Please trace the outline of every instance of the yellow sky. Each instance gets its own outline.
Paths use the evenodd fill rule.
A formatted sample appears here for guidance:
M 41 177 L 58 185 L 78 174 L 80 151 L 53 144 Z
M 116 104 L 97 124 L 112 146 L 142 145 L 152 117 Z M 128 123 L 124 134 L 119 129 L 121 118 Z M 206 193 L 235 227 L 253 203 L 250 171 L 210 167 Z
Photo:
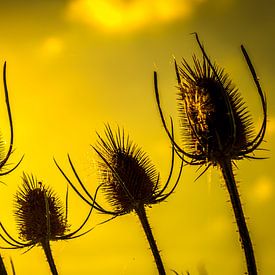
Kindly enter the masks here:
M 133 140 L 146 151 L 160 172 L 164 182 L 169 172 L 169 143 L 160 122 L 154 98 L 153 85 L 153 71 L 157 70 L 159 74 L 159 85 L 165 112 L 177 121 L 176 84 L 173 62 L 173 55 L 179 60 L 183 57 L 190 61 L 193 53 L 199 53 L 198 47 L 191 33 L 197 31 L 211 57 L 225 68 L 239 88 L 257 125 L 261 119 L 259 99 L 240 50 L 241 42 L 245 45 L 254 63 L 263 87 L 267 94 L 269 111 L 269 126 L 263 147 L 271 151 L 257 151 L 257 156 L 269 156 L 267 160 L 243 160 L 238 162 L 237 177 L 244 209 L 253 241 L 260 274 L 271 274 L 275 268 L 275 239 L 274 234 L 275 178 L 273 152 L 274 146 L 275 104 L 272 92 L 274 85 L 274 39 L 275 22 L 271 5 L 267 0 L 255 3 L 233 0 L 220 1 L 216 0 L 155 1 L 131 0 L 96 1 L 80 0 L 52 1 L 12 1 L 0 4 L 0 63 L 7 60 L 7 76 L 14 120 L 15 140 L 15 150 L 10 162 L 15 163 L 24 154 L 24 160 L 18 169 L 1 180 L 6 183 L 1 186 L 0 219 L 13 235 L 17 237 L 13 212 L 13 196 L 20 184 L 23 171 L 34 174 L 39 179 L 53 187 L 64 202 L 65 198 L 66 182 L 53 163 L 53 155 L 63 169 L 73 178 L 66 156 L 70 154 L 83 180 L 91 191 L 95 189 L 97 177 L 95 161 L 96 156 L 90 145 L 96 142 L 96 131 L 103 133 L 105 123 L 123 126 Z M 220 174 L 216 169 L 212 169 L 195 182 L 197 176 L 196 167 L 185 167 L 181 181 L 175 193 L 165 202 L 148 209 L 148 215 L 168 273 L 173 269 L 183 274 L 188 269 L 192 275 L 203 274 L 201 270 L 206 269 L 209 275 L 222 275 L 243 274 L 245 270 L 245 262 L 240 248 L 234 220 Z M 150 251 L 137 217 L 131 214 L 97 227 L 91 233 L 78 239 L 53 244 L 53 251 L 60 274 L 157 274 Z M 13 259 L 17 274 L 49 274 L 49 269 L 41 249 L 36 247 L 24 255 L 21 251 L 2 251 L 5 261 L 9 268 L 9 256 Z M 70 197 L 69 219 L 72 229 L 79 225 L 89 209 L 72 191 Z M 3 138 L 9 140 L 3 93 L 1 88 L 0 101 L 0 119 Z M 94 213 L 87 229 L 108 217 Z

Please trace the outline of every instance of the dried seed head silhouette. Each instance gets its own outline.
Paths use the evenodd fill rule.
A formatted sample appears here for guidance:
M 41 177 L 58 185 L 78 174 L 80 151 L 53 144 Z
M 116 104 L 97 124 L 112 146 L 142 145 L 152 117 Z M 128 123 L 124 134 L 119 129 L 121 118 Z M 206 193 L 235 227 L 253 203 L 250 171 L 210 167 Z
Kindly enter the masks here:
M 67 221 L 65 217 L 64 212 L 59 199 L 53 192 L 51 188 L 47 187 L 42 183 L 24 174 L 23 177 L 23 185 L 18 191 L 15 197 L 15 216 L 20 238 L 24 241 L 29 242 L 42 243 L 46 237 L 50 240 L 54 240 L 61 236 L 65 235 L 65 234 L 68 229 Z
M 178 101 L 183 128 L 182 131 L 184 141 L 189 147 L 189 151 L 201 161 L 201 157 L 205 162 L 211 162 L 214 166 L 225 156 L 231 159 L 239 159 L 247 149 L 247 144 L 249 139 L 252 135 L 252 124 L 243 102 L 237 90 L 222 69 L 214 65 L 215 74 L 203 56 L 203 64 L 194 56 L 195 70 L 192 69 L 184 59 L 183 63 L 184 69 L 180 68 L 179 77 L 179 96 Z
M 87 233 L 93 229 L 77 235 L 87 222 L 92 212 L 92 208 L 82 224 L 77 230 L 69 233 L 69 226 L 67 222 L 68 191 L 66 197 L 66 212 L 63 208 L 59 199 L 50 187 L 45 186 L 42 182 L 38 182 L 37 179 L 24 173 L 22 178 L 23 180 L 23 185 L 18 191 L 15 196 L 15 209 L 14 213 L 16 220 L 20 241 L 12 237 L 1 222 L 0 227 L 3 232 L 0 236 L 9 246 L 0 248 L 7 249 L 32 248 L 37 245 L 42 247 L 44 250 L 51 268 L 53 274 L 57 274 L 51 253 L 49 242 L 52 241 L 74 239 Z
M 13 127 L 13 123 L 10 105 L 8 91 L 6 76 L 6 62 L 4 63 L 3 72 L 3 77 L 4 89 L 6 106 L 9 120 L 10 134 L 10 140 L 8 150 L 5 154 L 5 143 L 2 139 L 0 142 L 0 176 L 6 175 L 8 174 L 17 168 L 23 159 L 23 156 L 19 161 L 14 167 L 9 169 L 7 168 L 8 164 L 7 163 L 9 158 L 13 151 L 13 142 L 14 136 Z
M 98 142 L 93 148 L 99 156 L 99 179 L 100 183 L 98 188 L 102 187 L 104 193 L 112 208 L 109 210 L 103 208 L 87 190 L 81 181 L 69 156 L 68 157 L 70 165 L 81 187 L 82 191 L 77 189 L 56 162 L 55 163 L 68 182 L 78 195 L 87 203 L 94 206 L 99 212 L 112 215 L 115 217 L 129 213 L 133 211 L 137 214 L 143 228 L 153 254 L 159 274 L 165 275 L 164 267 L 145 211 L 145 207 L 153 205 L 165 200 L 173 193 L 179 181 L 182 171 L 183 161 L 181 165 L 177 179 L 168 192 L 167 190 L 171 180 L 174 168 L 174 146 L 172 146 L 172 157 L 171 166 L 168 178 L 165 184 L 161 187 L 159 174 L 147 155 L 135 144 L 130 140 L 129 136 L 125 136 L 124 130 L 120 130 L 119 126 L 115 134 L 107 123 L 105 131 L 106 139 L 102 138 L 98 133 Z M 173 126 L 172 128 L 172 136 L 173 134 Z
M 203 164 L 216 165 L 221 161 L 225 159 L 235 160 L 245 158 L 257 158 L 251 155 L 259 146 L 263 140 L 266 131 L 267 115 L 266 98 L 261 88 L 254 69 L 245 48 L 242 45 L 241 48 L 252 75 L 260 96 L 264 118 L 260 129 L 258 135 L 253 135 L 254 131 L 253 123 L 242 98 L 230 79 L 223 69 L 212 63 L 205 51 L 197 35 L 195 33 L 197 41 L 202 52 L 202 61 L 193 55 L 194 69 L 183 58 L 182 68 L 179 68 L 175 61 L 175 66 L 178 83 L 178 102 L 182 131 L 183 146 L 178 145 L 169 132 L 161 107 L 158 89 L 156 72 L 154 73 L 155 91 L 157 102 L 163 125 L 168 135 L 174 144 L 176 150 L 186 157 L 185 161 L 193 165 L 201 165 Z
M 141 205 L 145 206 L 155 204 L 165 200 L 173 193 L 179 181 L 182 170 L 182 164 L 177 177 L 169 192 L 168 190 L 174 169 L 174 146 L 172 146 L 171 159 L 171 165 L 168 178 L 165 184 L 161 187 L 159 174 L 144 151 L 130 140 L 129 136 L 125 136 L 124 130 L 122 130 L 118 127 L 115 134 L 108 123 L 105 130 L 106 139 L 104 139 L 98 134 L 98 141 L 96 146 L 92 146 L 100 158 L 99 163 L 99 189 L 101 187 L 112 207 L 110 210 L 104 208 L 97 202 L 94 199 L 80 179 L 69 155 L 68 159 L 73 172 L 80 185 L 81 189 L 79 190 L 66 175 L 54 159 L 54 161 L 60 171 L 77 194 L 89 205 L 94 205 L 94 208 L 103 213 L 117 216 L 126 214 L 130 212 Z
M 196 33 L 195 34 L 196 39 L 202 53 L 202 61 L 193 55 L 194 69 L 184 60 L 180 69 L 175 61 L 175 67 L 179 90 L 178 97 L 178 102 L 182 131 L 183 146 L 179 146 L 170 132 L 167 126 L 161 107 L 157 82 L 157 73 L 154 72 L 155 93 L 158 107 L 162 123 L 178 154 L 185 157 L 184 161 L 192 165 L 208 165 L 201 175 L 212 165 L 217 166 L 221 169 L 226 185 L 229 194 L 240 236 L 241 243 L 245 253 L 248 274 L 253 275 L 257 274 L 256 262 L 252 245 L 245 219 L 236 183 L 233 172 L 232 163 L 236 160 L 244 158 L 248 158 L 257 159 L 251 153 L 258 149 L 264 138 L 267 120 L 267 110 L 266 97 L 262 90 L 254 68 L 248 55 L 244 47 L 240 46 L 260 96 L 263 113 L 263 121 L 260 129 L 257 135 L 253 135 L 253 126 L 251 118 L 238 91 L 223 69 L 212 63 L 205 51 Z
M 128 213 L 142 205 L 151 205 L 162 201 L 168 197 L 173 191 L 176 186 L 177 182 L 169 193 L 163 193 L 168 186 L 168 182 L 161 190 L 159 173 L 157 172 L 155 167 L 150 160 L 146 153 L 129 139 L 129 136 L 125 137 L 125 133 L 118 128 L 117 133 L 114 134 L 109 125 L 106 128 L 106 139 L 104 139 L 98 135 L 99 140 L 97 146 L 93 147 L 100 157 L 99 166 L 100 181 L 103 185 L 104 192 L 116 213 Z

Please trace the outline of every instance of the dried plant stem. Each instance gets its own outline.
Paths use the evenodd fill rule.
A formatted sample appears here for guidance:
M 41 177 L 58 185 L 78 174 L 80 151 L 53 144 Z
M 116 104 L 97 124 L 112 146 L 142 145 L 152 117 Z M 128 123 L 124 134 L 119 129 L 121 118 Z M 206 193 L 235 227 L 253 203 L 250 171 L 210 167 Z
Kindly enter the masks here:
M 10 259 L 10 262 L 12 270 L 12 274 L 15 275 L 16 274 L 14 265 L 12 259 Z
M 49 241 L 46 240 L 42 243 L 41 244 L 44 251 L 48 262 L 51 270 L 51 273 L 54 275 L 58 275 L 58 274 L 54 261 Z
M 7 273 L 3 260 L 2 256 L 0 254 L 0 274 L 3 275 L 7 275 Z
M 135 210 L 138 216 L 143 228 L 145 233 L 155 260 L 155 262 L 157 266 L 158 271 L 160 275 L 164 275 L 166 274 L 162 260 L 160 256 L 159 250 L 158 250 L 156 242 L 154 238 L 145 210 L 144 205 L 139 205 Z
M 249 275 L 257 275 L 257 271 L 255 258 L 253 248 L 248 229 L 246 223 L 237 187 L 232 168 L 232 164 L 230 160 L 226 160 L 221 162 L 220 161 L 220 165 L 227 189 L 229 193 L 231 202 L 233 209 L 239 233 L 242 246 L 244 250 L 246 260 L 247 270 Z

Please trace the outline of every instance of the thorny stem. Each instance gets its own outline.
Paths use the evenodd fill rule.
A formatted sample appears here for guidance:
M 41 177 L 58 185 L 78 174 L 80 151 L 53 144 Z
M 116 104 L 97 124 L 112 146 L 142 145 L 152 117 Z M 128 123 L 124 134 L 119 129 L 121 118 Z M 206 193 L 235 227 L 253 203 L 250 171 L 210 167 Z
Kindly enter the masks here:
M 220 162 L 220 165 L 227 189 L 229 193 L 231 202 L 233 209 L 240 237 L 241 244 L 245 254 L 247 269 L 249 275 L 257 275 L 257 270 L 255 258 L 253 248 L 248 229 L 246 223 L 237 187 L 232 168 L 232 164 L 230 160 L 227 160 Z
M 52 275 L 58 275 L 58 274 L 54 261 L 52 253 L 50 246 L 50 244 L 48 240 L 46 240 L 41 243 L 41 244 L 46 256 L 48 262 L 51 270 Z
M 135 210 L 137 214 L 142 225 L 144 231 L 146 235 L 148 241 L 156 263 L 158 271 L 160 275 L 164 275 L 166 274 L 162 260 L 160 256 L 159 250 L 158 250 L 156 242 L 153 236 L 152 230 L 149 223 L 145 210 L 144 205 L 139 205 Z
M 0 274 L 3 275 L 7 275 L 7 273 L 3 260 L 2 256 L 0 254 Z
M 14 265 L 12 259 L 10 259 L 10 262 L 12 270 L 12 274 L 15 275 L 16 274 Z

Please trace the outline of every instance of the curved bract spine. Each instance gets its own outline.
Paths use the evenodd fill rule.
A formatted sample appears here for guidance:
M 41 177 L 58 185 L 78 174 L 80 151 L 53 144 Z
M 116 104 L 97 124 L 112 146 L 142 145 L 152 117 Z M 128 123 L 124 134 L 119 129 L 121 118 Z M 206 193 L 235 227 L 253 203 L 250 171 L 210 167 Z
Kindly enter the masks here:
M 14 135 L 13 125 L 12 114 L 10 105 L 8 88 L 7 84 L 6 73 L 6 62 L 4 62 L 3 71 L 3 80 L 5 97 L 5 101 L 8 115 L 10 131 L 10 139 L 7 153 L 2 157 L 1 155 L 0 164 L 0 176 L 3 176 L 8 174 L 15 170 L 19 165 L 23 159 L 23 156 L 14 167 L 10 169 L 5 170 L 7 163 L 13 151 Z M 4 148 L 0 148 L 0 150 L 4 151 Z

